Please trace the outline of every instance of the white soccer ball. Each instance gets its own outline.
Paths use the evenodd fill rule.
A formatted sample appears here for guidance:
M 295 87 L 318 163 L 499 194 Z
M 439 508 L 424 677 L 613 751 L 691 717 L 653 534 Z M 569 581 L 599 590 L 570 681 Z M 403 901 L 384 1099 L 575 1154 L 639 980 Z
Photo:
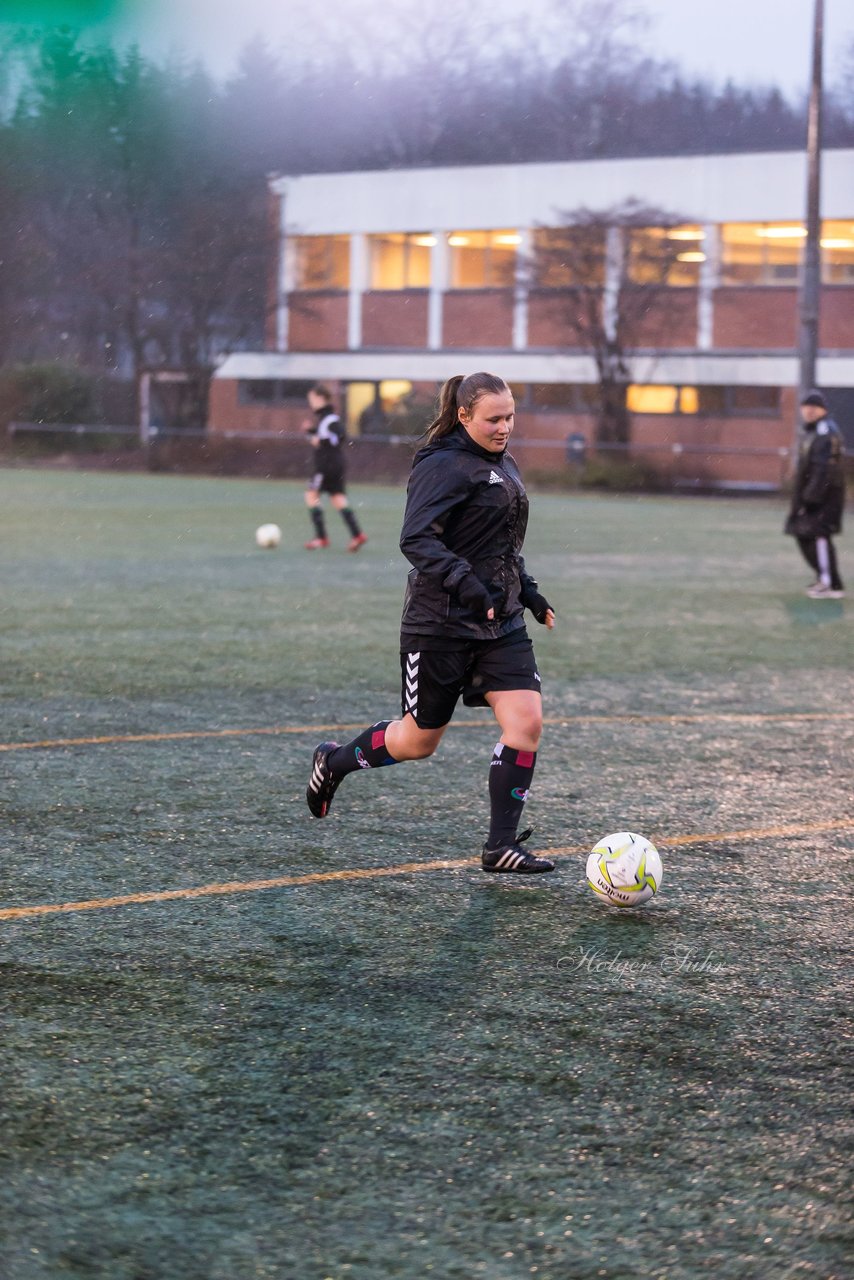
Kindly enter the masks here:
M 630 832 L 620 832 L 604 836 L 589 854 L 586 866 L 587 882 L 598 897 L 619 908 L 632 908 L 649 901 L 657 892 L 663 876 L 662 862 L 656 847 L 644 837 Z
M 258 527 L 255 534 L 255 539 L 258 546 L 263 549 L 273 549 L 279 546 L 282 536 L 280 527 L 272 522 Z

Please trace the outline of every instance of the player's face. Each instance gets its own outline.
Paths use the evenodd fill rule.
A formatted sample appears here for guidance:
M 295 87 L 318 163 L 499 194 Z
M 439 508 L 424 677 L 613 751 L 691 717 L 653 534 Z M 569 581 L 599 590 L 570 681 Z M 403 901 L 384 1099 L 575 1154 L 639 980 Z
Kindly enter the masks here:
M 500 393 L 486 393 L 478 399 L 470 412 L 463 407 L 459 411 L 460 421 L 473 441 L 481 447 L 491 452 L 499 453 L 505 449 L 514 426 L 515 404 L 510 390 Z
M 801 405 L 801 414 L 804 422 L 811 425 L 815 423 L 826 414 L 826 410 L 820 406 L 812 405 Z

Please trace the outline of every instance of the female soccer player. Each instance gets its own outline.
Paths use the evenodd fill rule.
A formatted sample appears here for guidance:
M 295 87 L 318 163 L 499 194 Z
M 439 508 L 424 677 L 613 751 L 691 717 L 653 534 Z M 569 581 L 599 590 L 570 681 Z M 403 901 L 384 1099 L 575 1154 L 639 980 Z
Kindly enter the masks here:
M 308 403 L 314 415 L 304 429 L 315 451 L 315 464 L 305 494 L 305 499 L 314 528 L 314 536 L 305 544 L 305 549 L 314 550 L 326 548 L 329 544 L 320 493 L 328 492 L 332 504 L 339 512 L 351 535 L 347 551 L 356 552 L 368 539 L 362 531 L 346 496 L 344 454 L 342 448 L 345 437 L 344 425 L 333 407 L 331 394 L 325 386 L 317 384 L 307 392 Z
M 415 456 L 409 482 L 400 548 L 411 563 L 401 625 L 402 718 L 374 724 L 344 746 L 325 741 L 315 749 L 306 799 L 312 815 L 327 816 L 337 787 L 348 773 L 428 757 L 436 751 L 461 695 L 466 706 L 490 706 L 502 732 L 489 768 L 490 826 L 481 861 L 485 872 L 543 873 L 554 870 L 554 863 L 521 847 L 532 832 L 516 833 L 533 776 L 542 727 L 540 679 L 524 620 L 525 606 L 550 630 L 554 625 L 554 612 L 525 568 L 521 553 L 528 517 L 528 502 L 521 476 L 507 446 L 514 424 L 514 398 L 502 378 L 483 372 L 451 378 L 442 389 L 438 416 L 427 430 L 427 443 Z

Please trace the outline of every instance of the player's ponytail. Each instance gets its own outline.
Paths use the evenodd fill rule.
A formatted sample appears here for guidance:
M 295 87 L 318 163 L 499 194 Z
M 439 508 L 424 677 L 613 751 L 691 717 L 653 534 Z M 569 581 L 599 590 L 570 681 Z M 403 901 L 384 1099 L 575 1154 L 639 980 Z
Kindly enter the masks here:
M 502 394 L 509 390 L 502 378 L 484 372 L 480 372 L 468 375 L 456 375 L 445 382 L 440 393 L 438 414 L 425 433 L 429 444 L 449 434 L 457 424 L 459 409 L 464 407 L 469 414 L 481 396 L 485 394 Z
M 428 442 L 432 442 L 445 436 L 452 431 L 458 420 L 458 402 L 457 397 L 458 389 L 465 380 L 465 375 L 456 375 L 445 382 L 441 389 L 439 399 L 439 409 L 436 417 L 428 427 L 425 434 Z

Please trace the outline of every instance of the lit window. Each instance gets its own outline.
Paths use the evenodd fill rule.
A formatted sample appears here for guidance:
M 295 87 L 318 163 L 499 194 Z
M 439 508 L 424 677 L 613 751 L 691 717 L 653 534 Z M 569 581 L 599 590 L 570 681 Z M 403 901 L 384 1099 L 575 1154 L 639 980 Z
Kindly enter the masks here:
M 462 231 L 450 233 L 447 238 L 450 254 L 450 288 L 461 289 L 511 286 L 514 282 L 517 247 L 521 240 L 518 232 L 510 230 L 493 231 Z
M 605 277 L 605 233 L 602 227 L 570 226 L 568 227 L 538 228 L 533 232 L 534 284 L 541 288 L 601 288 Z
M 629 387 L 627 393 L 627 407 L 631 412 L 653 414 L 673 414 L 677 412 L 678 398 L 679 389 L 674 386 L 640 385 L 634 384 Z
M 823 282 L 835 284 L 854 284 L 854 220 L 847 221 L 823 221 L 820 241 Z
M 699 401 L 698 388 L 691 386 L 682 386 L 679 391 L 679 412 L 683 414 L 697 414 L 699 410 Z
M 428 288 L 430 284 L 430 252 L 436 238 L 426 233 L 390 233 L 368 236 L 370 266 L 369 271 L 370 288 L 376 290 L 396 290 L 410 288 Z
M 349 288 L 349 270 L 350 236 L 294 236 L 295 264 L 295 286 L 297 290 L 313 291 L 318 290 L 345 290 Z
M 728 285 L 751 284 L 797 284 L 806 230 L 799 223 L 735 223 L 722 226 L 721 250 L 722 282 Z
M 628 277 L 635 284 L 665 284 L 676 287 L 698 285 L 700 264 L 706 258 L 703 249 L 704 232 L 701 227 L 692 225 L 673 227 L 630 228 L 627 233 L 628 259 Z

